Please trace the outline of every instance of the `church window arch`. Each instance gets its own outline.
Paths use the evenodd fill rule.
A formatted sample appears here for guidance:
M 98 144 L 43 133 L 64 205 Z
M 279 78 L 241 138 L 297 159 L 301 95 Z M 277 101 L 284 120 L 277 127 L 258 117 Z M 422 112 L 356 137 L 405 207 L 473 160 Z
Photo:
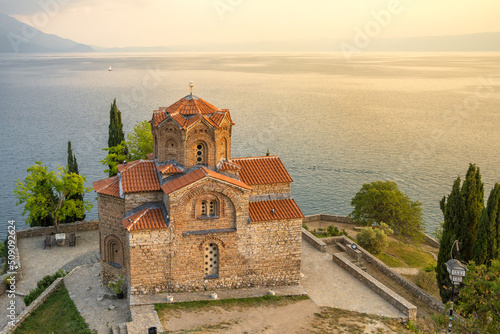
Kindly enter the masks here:
M 115 236 L 108 236 L 105 241 L 105 262 L 112 266 L 119 268 L 122 268 L 124 264 L 123 257 L 123 248 L 121 243 L 119 239 Z
M 219 249 L 218 245 L 214 242 L 204 244 L 204 252 L 203 256 L 204 264 L 204 270 L 205 278 L 217 278 L 219 273 L 219 266 L 220 262 Z
M 203 142 L 199 141 L 201 142 L 197 142 L 194 146 L 195 159 L 195 163 L 199 165 L 207 165 L 208 160 L 207 157 L 207 145 Z
M 215 218 L 219 218 L 221 214 L 220 204 L 220 200 L 214 195 L 210 195 L 208 196 L 204 196 L 197 201 L 195 208 L 195 213 L 197 218 L 200 219 Z

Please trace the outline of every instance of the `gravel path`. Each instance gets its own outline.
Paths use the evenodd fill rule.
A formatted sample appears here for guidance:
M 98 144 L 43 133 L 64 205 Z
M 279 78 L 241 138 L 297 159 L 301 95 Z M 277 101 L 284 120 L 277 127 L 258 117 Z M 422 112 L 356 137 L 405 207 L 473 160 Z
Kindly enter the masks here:
M 83 264 L 88 261 L 94 261 L 92 255 L 94 255 L 95 260 L 95 254 L 99 248 L 99 239 L 98 230 L 77 233 L 76 247 L 69 247 L 68 245 L 60 246 L 55 245 L 50 248 L 44 249 L 43 244 L 44 236 L 17 239 L 17 244 L 20 252 L 23 277 L 21 281 L 16 282 L 16 292 L 24 295 L 36 287 L 36 283 L 45 276 L 53 274 L 59 269 L 64 267 L 68 270 L 75 268 L 79 263 Z M 25 307 L 23 300 L 23 296 L 17 295 L 13 298 L 9 298 L 7 293 L 0 296 L 0 329 L 3 329 L 7 324 L 9 320 L 6 315 L 6 311 L 10 302 L 14 301 L 17 314 L 21 313 Z
M 405 317 L 405 315 L 385 300 L 332 261 L 330 254 L 320 252 L 307 242 L 302 241 L 302 272 L 304 276 L 301 282 L 302 287 L 306 290 L 312 300 L 319 306 L 327 306 L 365 313 L 391 317 Z
M 65 279 L 65 285 L 67 288 L 70 296 L 82 316 L 86 321 L 91 329 L 95 330 L 99 333 L 109 333 L 109 329 L 114 326 L 117 326 L 127 321 L 129 313 L 127 299 L 116 300 L 118 299 L 111 300 L 103 296 L 105 292 L 101 286 L 100 276 L 99 278 L 100 265 L 97 263 L 93 264 L 80 266 L 70 273 Z

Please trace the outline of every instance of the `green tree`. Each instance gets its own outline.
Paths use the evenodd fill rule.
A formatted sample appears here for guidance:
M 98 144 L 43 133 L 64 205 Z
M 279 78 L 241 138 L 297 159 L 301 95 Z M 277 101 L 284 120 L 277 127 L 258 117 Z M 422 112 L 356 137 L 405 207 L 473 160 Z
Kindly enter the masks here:
M 100 160 L 102 165 L 106 166 L 110 167 L 103 172 L 107 173 L 110 177 L 117 174 L 117 166 L 125 161 L 130 161 L 125 145 L 125 142 L 123 142 L 118 145 L 113 147 L 107 148 L 102 149 L 108 153 L 104 160 Z
M 423 221 L 421 203 L 417 201 L 413 202 L 408 196 L 399 190 L 396 183 L 391 181 L 376 181 L 369 184 L 363 184 L 362 188 L 351 201 L 351 205 L 355 208 L 350 215 L 356 222 L 360 222 L 366 225 L 371 225 L 374 223 L 385 223 L 393 230 L 395 234 L 417 243 L 421 242 L 423 236 L 422 229 Z
M 79 174 L 78 165 L 76 157 L 73 153 L 71 143 L 71 141 L 68 141 L 67 156 L 67 166 L 68 172 L 72 173 Z
M 464 263 L 472 260 L 473 256 L 472 252 L 476 238 L 477 228 L 482 211 L 484 207 L 484 186 L 482 182 L 479 169 L 474 164 L 470 164 L 464 182 L 460 188 L 461 180 L 459 176 L 455 181 L 452 190 L 448 198 L 444 197 L 440 202 L 440 206 L 444 216 L 443 234 L 440 246 L 436 271 L 438 285 L 443 302 L 448 302 L 450 295 L 450 289 L 446 287 L 451 286 L 445 264 L 451 257 L 451 248 L 455 240 L 458 240 L 460 252 L 453 255 Z
M 461 191 L 463 200 L 464 212 L 464 218 L 463 223 L 459 225 L 458 238 L 460 246 L 460 254 L 459 259 L 466 262 L 470 261 L 473 257 L 473 248 L 476 238 L 477 228 L 482 211 L 484 207 L 484 185 L 481 181 L 480 170 L 475 164 L 470 164 Z
M 497 217 L 500 204 L 500 184 L 497 183 L 491 191 L 488 199 L 487 206 L 482 211 L 478 226 L 476 242 L 474 243 L 473 254 L 473 259 L 476 264 L 480 265 L 484 264 L 489 265 L 490 261 L 498 257 L 498 252 L 497 235 L 498 231 L 497 221 Z
M 442 235 L 440 242 L 436 271 L 436 277 L 441 298 L 443 302 L 447 302 L 450 299 L 451 293 L 447 287 L 451 285 L 445 264 L 449 260 L 451 259 L 451 248 L 453 243 L 456 239 L 458 234 L 458 229 L 463 219 L 463 207 L 460 187 L 461 185 L 461 180 L 459 176 L 454 182 L 451 193 L 448 197 L 445 196 L 440 202 L 440 207 L 444 216 Z
M 110 120 L 108 134 L 109 134 L 108 139 L 108 148 L 113 147 L 118 145 L 125 140 L 121 115 L 121 113 L 116 104 L 116 97 L 111 105 L 110 112 Z
M 492 260 L 491 266 L 481 265 L 476 265 L 473 261 L 469 264 L 467 273 L 459 293 L 460 301 L 456 306 L 457 311 L 465 317 L 464 325 L 467 330 L 472 333 L 489 333 L 493 334 L 500 333 L 500 260 Z
M 393 232 L 386 223 L 382 223 L 379 228 L 364 227 L 361 232 L 357 234 L 356 239 L 359 245 L 371 253 L 375 255 L 379 254 L 385 251 L 389 244 L 387 236 L 392 234 Z
M 142 122 L 137 122 L 132 132 L 127 135 L 127 139 L 126 146 L 129 150 L 131 160 L 146 159 L 148 154 L 153 152 L 153 137 L 150 123 L 146 120 Z
M 72 173 L 78 174 L 79 176 L 79 172 L 78 165 L 76 157 L 73 153 L 71 143 L 71 141 L 68 141 L 67 156 L 67 172 Z M 74 215 L 69 215 L 63 220 L 59 223 L 67 224 L 65 223 L 72 223 L 72 222 L 85 219 L 85 214 L 84 214 L 80 216 Z M 71 199 L 83 201 L 84 195 L 83 193 L 79 193 L 72 196 L 71 195 Z
M 34 165 L 27 169 L 28 175 L 22 183 L 19 179 L 16 183 L 15 193 L 18 199 L 17 205 L 25 203 L 23 215 L 29 210 L 29 214 L 26 223 L 31 225 L 31 221 L 51 215 L 56 230 L 59 231 L 59 222 L 63 220 L 70 215 L 76 215 L 81 216 L 85 211 L 89 211 L 92 207 L 91 202 L 72 199 L 71 196 L 80 193 L 91 192 L 90 188 L 84 187 L 85 177 L 77 174 L 68 172 L 65 168 L 59 167 L 57 172 L 52 171 L 48 171 L 47 167 L 42 165 L 42 162 L 38 161 Z M 51 190 L 55 196 L 47 196 L 47 190 Z M 43 189 L 39 189 L 41 184 L 44 184 Z

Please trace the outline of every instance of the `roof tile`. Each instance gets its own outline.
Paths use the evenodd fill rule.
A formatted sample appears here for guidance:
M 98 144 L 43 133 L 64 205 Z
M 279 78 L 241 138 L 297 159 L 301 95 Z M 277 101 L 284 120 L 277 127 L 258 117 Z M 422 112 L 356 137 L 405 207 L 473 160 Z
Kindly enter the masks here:
M 283 164 L 278 156 L 264 156 L 262 157 L 233 158 L 232 161 L 242 166 L 242 168 L 239 173 L 240 179 L 245 183 L 249 185 L 255 185 L 275 183 L 289 183 L 293 181 Z
M 167 165 L 165 165 L 157 166 L 158 171 L 163 174 L 173 174 L 180 173 L 184 172 L 172 163 L 171 163 Z
M 123 193 L 145 192 L 152 191 L 160 191 L 160 186 L 154 161 L 150 160 L 136 160 L 138 161 L 129 162 L 125 164 L 118 165 L 118 171 L 120 175 L 122 186 Z
M 202 117 L 210 124 L 216 128 L 218 128 L 224 117 L 227 116 L 232 125 L 233 123 L 231 119 L 230 114 L 228 109 L 219 109 L 201 98 L 192 95 L 188 95 L 168 107 L 162 107 L 154 111 L 151 123 L 155 128 L 157 126 L 169 117 L 170 117 L 184 129 L 185 129 L 196 122 Z
M 97 193 L 111 196 L 120 198 L 119 185 L 119 181 L 118 176 L 114 176 L 108 178 L 93 182 L 92 184 L 94 188 L 94 189 Z
M 203 179 L 209 177 L 225 182 L 230 183 L 239 187 L 251 190 L 251 187 L 244 183 L 235 179 L 229 177 L 201 167 L 192 171 L 189 173 L 178 178 L 168 182 L 164 184 L 161 188 L 166 194 L 169 194 L 187 186 Z
M 292 199 L 279 199 L 281 200 L 276 200 L 253 202 L 249 202 L 249 214 L 250 218 L 253 222 L 273 220 L 304 218 L 304 216 L 294 200 Z
M 224 171 L 229 170 L 241 170 L 242 168 L 238 163 L 231 161 L 224 160 L 220 165 L 219 164 L 218 170 Z
M 163 216 L 162 210 L 159 208 L 147 208 L 129 217 L 122 220 L 122 223 L 125 229 L 129 231 L 159 229 L 163 229 L 168 227 Z

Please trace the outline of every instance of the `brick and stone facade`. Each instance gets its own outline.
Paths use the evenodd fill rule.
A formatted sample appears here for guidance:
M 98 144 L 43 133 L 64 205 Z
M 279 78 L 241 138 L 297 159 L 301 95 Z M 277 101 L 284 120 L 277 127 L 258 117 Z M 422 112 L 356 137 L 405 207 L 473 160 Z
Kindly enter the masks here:
M 118 176 L 94 182 L 94 188 L 98 194 L 101 265 L 101 274 L 105 281 L 122 274 L 126 277 L 129 293 L 136 294 L 261 286 L 294 285 L 299 284 L 300 274 L 302 213 L 290 196 L 291 178 L 277 156 L 231 159 L 231 137 L 233 124 L 228 110 L 218 108 L 190 94 L 171 106 L 155 111 L 151 122 L 154 146 L 153 159 L 130 162 L 118 167 Z

